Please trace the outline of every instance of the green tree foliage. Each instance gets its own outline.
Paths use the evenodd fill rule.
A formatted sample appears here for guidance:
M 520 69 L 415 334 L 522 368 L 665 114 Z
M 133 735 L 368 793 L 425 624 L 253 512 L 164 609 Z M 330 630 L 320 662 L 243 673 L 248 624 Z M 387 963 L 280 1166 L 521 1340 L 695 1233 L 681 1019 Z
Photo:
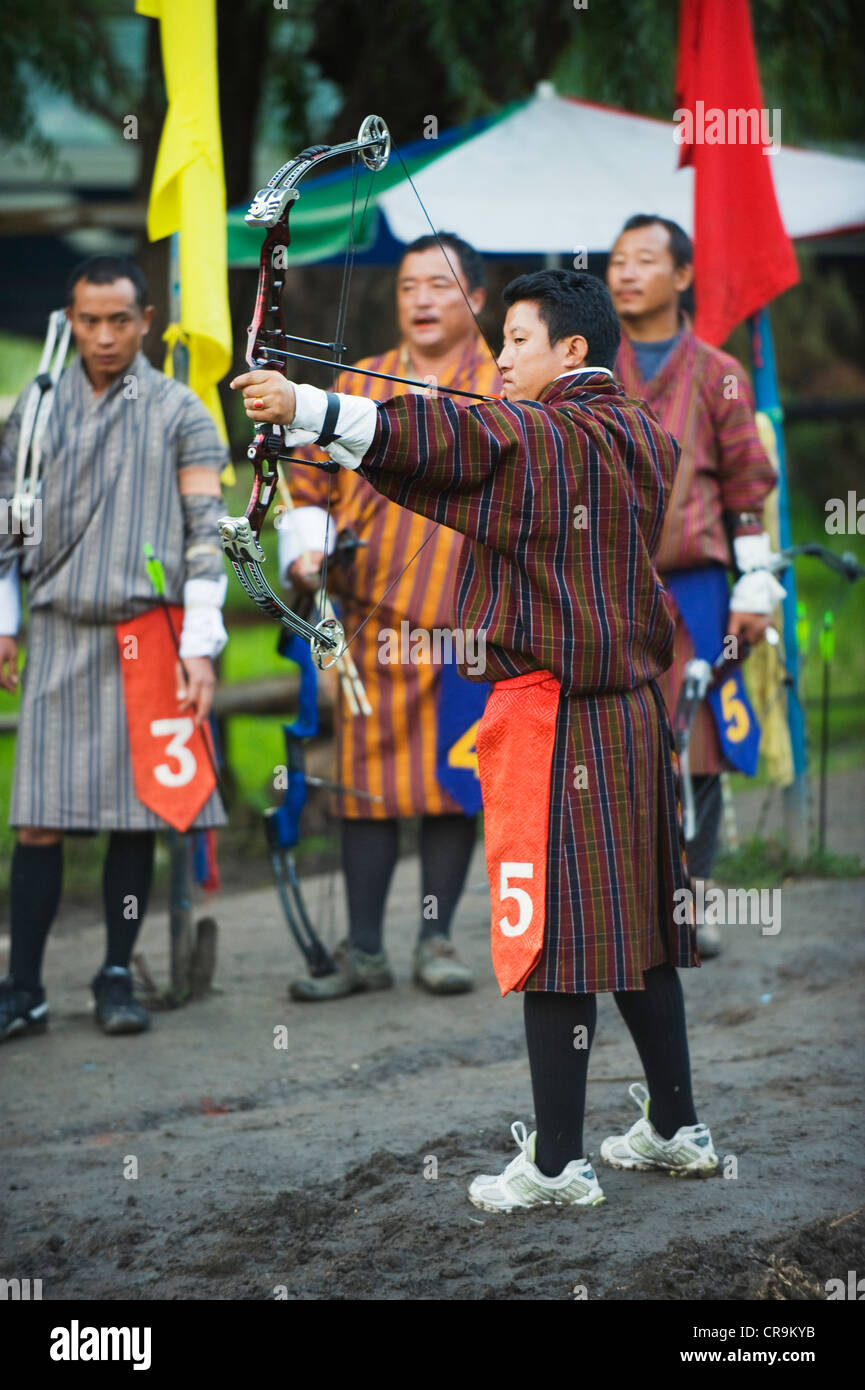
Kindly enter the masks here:
M 351 128 L 372 108 L 380 107 L 399 138 L 418 138 L 425 116 L 435 114 L 442 128 L 492 112 L 505 103 L 529 95 L 537 81 L 551 77 L 562 92 L 657 117 L 672 115 L 679 0 L 587 0 L 585 9 L 565 0 L 383 0 L 372 9 L 350 0 L 217 0 L 224 138 L 235 168 L 265 121 L 291 144 L 328 136 L 334 119 Z M 46 143 L 35 119 L 28 82 L 34 73 L 88 111 L 114 124 L 135 103 L 158 103 L 162 97 L 159 74 L 137 70 L 122 59 L 116 37 L 120 21 L 136 23 L 132 0 L 40 0 L 38 7 L 0 0 L 0 70 L 4 75 L 0 138 L 44 151 Z M 752 11 L 766 104 L 782 108 L 784 140 L 804 143 L 861 141 L 865 120 L 865 72 L 861 46 L 855 42 L 860 8 L 857 0 L 753 0 Z
M 765 105 L 781 109 L 784 143 L 861 142 L 865 119 L 865 62 L 862 45 L 854 37 L 861 28 L 861 5 L 855 0 L 752 0 L 751 12 Z M 588 0 L 587 9 L 575 11 L 567 41 L 552 73 L 562 92 L 654 117 L 669 118 L 673 111 L 679 0 L 622 0 L 614 5 Z
M 21 4 L 16 0 L 2 0 L 0 7 L 0 70 L 3 74 L 3 99 L 0 103 L 0 139 L 29 147 L 44 155 L 52 150 L 39 127 L 32 100 L 32 82 L 34 75 L 74 101 L 83 110 L 118 128 L 123 115 L 136 107 L 145 95 L 144 74 L 139 67 L 124 61 L 117 40 L 117 20 L 131 17 L 132 5 L 109 0 L 42 0 L 36 5 Z M 161 77 L 150 83 L 150 99 L 162 100 Z

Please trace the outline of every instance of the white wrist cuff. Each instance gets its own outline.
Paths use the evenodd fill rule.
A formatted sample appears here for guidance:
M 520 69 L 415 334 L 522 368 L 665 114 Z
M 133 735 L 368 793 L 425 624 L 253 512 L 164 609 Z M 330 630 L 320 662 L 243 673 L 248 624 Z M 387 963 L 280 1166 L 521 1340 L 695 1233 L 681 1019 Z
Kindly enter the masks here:
M 295 384 L 296 407 L 291 429 L 312 430 L 318 435 L 322 431 L 327 405 L 327 392 L 304 383 Z
M 773 575 L 766 569 L 755 569 L 741 576 L 734 586 L 730 598 L 729 611 L 769 616 L 786 595 L 786 591 Z
M 368 398 L 338 393 L 339 409 L 332 443 L 323 446 L 334 461 L 349 469 L 357 469 L 371 444 L 375 433 L 377 417 L 376 403 Z M 287 442 L 293 447 L 316 442 L 323 428 L 328 404 L 328 393 L 305 384 L 295 385 L 296 401 L 295 417 L 291 427 L 284 431 Z
M 223 649 L 228 639 L 223 623 L 221 611 L 227 588 L 227 576 L 223 574 L 218 580 L 192 579 L 185 582 L 184 589 L 184 614 L 179 653 L 182 660 L 191 657 L 217 657 Z
M 18 563 L 13 561 L 8 570 L 0 576 L 0 635 L 16 637 L 19 631 L 21 614 Z
M 767 567 L 777 558 L 772 551 L 769 534 L 764 532 L 759 534 L 736 537 L 733 542 L 735 560 L 740 576 L 732 590 L 729 607 L 729 612 L 741 612 L 768 616 L 786 595 L 786 591 Z
M 339 394 L 340 408 L 334 441 L 326 448 L 332 459 L 345 468 L 356 469 L 369 449 L 375 434 L 378 412 L 376 402 L 366 397 Z
M 325 552 L 325 535 L 327 535 L 327 553 L 332 555 L 336 544 L 336 529 L 332 517 L 328 523 L 328 514 L 324 509 L 316 506 L 305 506 L 295 508 L 279 517 L 277 523 L 279 571 L 287 583 L 287 569 L 305 552 Z
M 773 557 L 768 533 L 764 532 L 760 534 L 745 535 L 734 538 L 733 543 L 734 555 L 737 569 L 743 574 L 753 570 L 765 568 Z

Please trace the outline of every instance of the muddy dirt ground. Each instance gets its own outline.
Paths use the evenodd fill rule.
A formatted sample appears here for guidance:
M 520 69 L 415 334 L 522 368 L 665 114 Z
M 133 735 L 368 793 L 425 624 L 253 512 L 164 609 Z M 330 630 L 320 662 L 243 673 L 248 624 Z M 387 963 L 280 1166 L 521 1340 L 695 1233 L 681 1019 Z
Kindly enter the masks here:
M 293 1299 L 566 1299 L 824 1300 L 826 1281 L 865 1268 L 863 1172 L 863 879 L 796 881 L 782 888 L 782 930 L 772 937 L 749 925 L 726 927 L 724 957 L 682 975 L 689 1015 L 695 1098 L 732 1175 L 699 1182 L 598 1168 L 608 1201 L 600 1207 L 492 1216 L 470 1206 L 464 1188 L 475 1172 L 497 1172 L 514 1153 L 508 1125 L 533 1119 L 519 999 L 500 1000 L 489 962 L 487 880 L 478 851 L 454 934 L 478 978 L 476 993 L 451 999 L 430 998 L 409 982 L 418 893 L 416 861 L 401 861 L 392 890 L 386 934 L 398 982 L 393 991 L 316 1007 L 288 1002 L 286 985 L 298 962 L 270 888 L 224 896 L 216 908 L 221 930 L 218 990 L 208 1001 L 156 1016 L 149 1035 L 109 1040 L 94 1028 L 88 984 L 101 960 L 102 928 L 92 919 L 64 916 L 49 946 L 46 981 L 53 1014 L 48 1033 L 0 1048 L 0 1276 L 42 1279 L 44 1299 L 273 1300 L 276 1290 Z M 627 1084 L 642 1077 L 633 1047 L 610 997 L 604 997 L 591 1065 L 586 1137 L 594 1157 L 604 1136 L 627 1128 L 637 1116 Z M 830 845 L 837 852 L 863 852 L 865 773 L 840 774 L 832 782 Z M 153 974 L 168 979 L 166 916 L 150 915 L 140 941 Z M 764 797 L 753 793 L 737 802 L 741 827 L 753 825 Z M 273 1046 L 284 1027 L 287 1047 Z

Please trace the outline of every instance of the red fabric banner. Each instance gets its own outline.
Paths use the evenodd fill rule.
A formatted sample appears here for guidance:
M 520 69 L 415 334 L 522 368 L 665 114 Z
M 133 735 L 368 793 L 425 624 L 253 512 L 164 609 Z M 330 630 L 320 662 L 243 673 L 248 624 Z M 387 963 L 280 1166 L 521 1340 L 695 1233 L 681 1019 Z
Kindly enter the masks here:
M 793 247 L 784 229 L 776 199 L 772 173 L 773 145 L 780 145 L 781 110 L 765 111 L 747 0 L 681 0 L 677 84 L 676 138 L 682 142 L 680 166 L 691 164 L 695 171 L 695 208 L 694 225 L 696 310 L 695 331 L 698 337 L 718 347 L 739 323 L 799 280 Z
M 176 669 L 178 657 L 163 611 L 156 607 L 141 616 L 116 625 L 135 788 L 139 800 L 181 833 L 189 828 L 215 788 L 216 781 L 207 752 L 211 735 L 206 725 L 195 727 L 193 712 L 178 712 Z M 182 625 L 183 609 L 174 605 L 167 608 L 178 640 Z

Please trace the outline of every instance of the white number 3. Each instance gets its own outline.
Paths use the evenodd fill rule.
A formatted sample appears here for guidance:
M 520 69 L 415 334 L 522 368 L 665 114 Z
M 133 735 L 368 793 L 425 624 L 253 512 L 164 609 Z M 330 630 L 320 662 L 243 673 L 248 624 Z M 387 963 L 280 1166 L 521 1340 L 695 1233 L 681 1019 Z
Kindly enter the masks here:
M 194 755 L 186 745 L 194 730 L 194 723 L 192 717 L 178 717 L 151 721 L 150 732 L 156 738 L 170 738 L 165 750 L 165 756 L 175 759 L 179 766 L 175 771 L 168 763 L 157 764 L 154 768 L 154 776 L 159 783 L 166 787 L 182 787 L 192 781 L 197 769 L 197 763 Z
M 524 933 L 531 923 L 533 914 L 533 903 L 528 890 L 510 886 L 509 878 L 533 879 L 534 865 L 530 862 L 503 862 L 500 866 L 500 899 L 503 904 L 506 898 L 515 898 L 519 909 L 519 916 L 516 924 L 512 924 L 506 916 L 500 918 L 499 925 L 503 934 L 510 937 L 515 937 Z

